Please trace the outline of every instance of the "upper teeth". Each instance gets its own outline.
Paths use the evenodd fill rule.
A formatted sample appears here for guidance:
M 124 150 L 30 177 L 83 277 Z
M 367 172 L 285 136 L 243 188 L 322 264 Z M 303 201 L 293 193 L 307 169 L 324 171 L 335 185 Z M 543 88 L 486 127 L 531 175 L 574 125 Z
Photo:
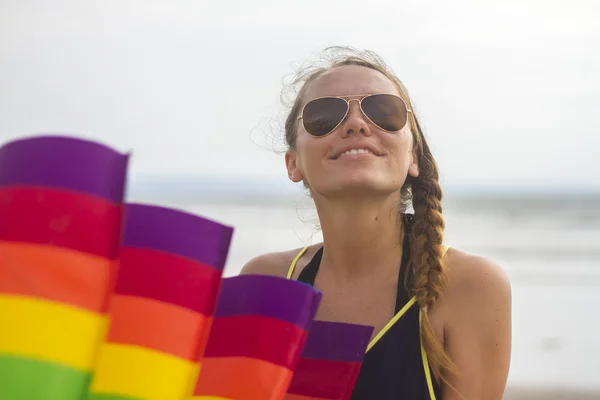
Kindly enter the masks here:
M 340 157 L 350 154 L 361 154 L 365 153 L 372 154 L 372 152 L 366 149 L 351 149 L 341 154 Z

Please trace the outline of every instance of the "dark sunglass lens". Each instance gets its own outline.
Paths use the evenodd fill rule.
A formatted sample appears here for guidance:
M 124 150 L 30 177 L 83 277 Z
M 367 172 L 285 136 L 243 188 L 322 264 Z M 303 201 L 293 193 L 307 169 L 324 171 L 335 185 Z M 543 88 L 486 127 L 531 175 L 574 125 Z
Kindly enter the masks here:
M 397 96 L 386 94 L 379 94 L 365 97 L 362 102 L 362 108 L 367 117 L 376 125 L 382 129 L 388 131 L 397 131 L 403 128 L 407 121 L 407 110 L 404 101 Z
M 305 130 L 310 134 L 314 136 L 324 136 L 333 130 L 343 119 L 347 111 L 347 104 L 343 99 L 337 98 L 322 98 L 313 100 L 306 104 L 303 113 L 303 122 Z

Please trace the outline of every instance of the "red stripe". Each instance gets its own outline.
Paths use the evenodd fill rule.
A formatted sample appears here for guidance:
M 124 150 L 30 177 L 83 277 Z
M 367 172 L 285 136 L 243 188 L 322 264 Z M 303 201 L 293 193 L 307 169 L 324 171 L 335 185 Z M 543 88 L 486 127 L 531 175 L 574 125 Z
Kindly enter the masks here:
M 0 242 L 0 292 L 46 299 L 56 301 L 102 313 L 106 313 L 109 295 L 112 293 L 117 261 L 58 247 L 16 242 Z
M 203 315 L 182 307 L 149 299 L 130 296 L 113 295 L 110 310 L 111 323 L 107 342 L 136 345 L 169 354 L 192 361 L 198 361 L 201 357 L 204 350 L 203 346 L 210 326 L 210 318 Z
M 122 207 L 101 198 L 79 193 L 47 188 L 27 187 L 9 187 L 0 190 L 0 240 L 42 244 L 68 248 L 111 259 L 116 259 L 120 236 L 122 212 Z
M 205 357 L 230 357 L 239 356 L 263 360 L 293 370 L 301 354 L 307 335 L 306 331 L 291 323 L 263 316 L 243 315 L 245 316 L 221 317 L 214 318 L 206 350 Z
M 200 262 L 175 255 L 153 250 L 125 247 L 121 249 L 120 268 L 115 291 L 120 294 L 149 298 L 187 308 L 207 316 L 212 316 L 218 291 L 220 287 L 222 271 Z
M 288 390 L 289 393 L 312 397 L 334 399 L 346 399 L 353 388 L 362 363 L 356 362 L 346 362 L 301 358 L 298 363 L 291 383 Z

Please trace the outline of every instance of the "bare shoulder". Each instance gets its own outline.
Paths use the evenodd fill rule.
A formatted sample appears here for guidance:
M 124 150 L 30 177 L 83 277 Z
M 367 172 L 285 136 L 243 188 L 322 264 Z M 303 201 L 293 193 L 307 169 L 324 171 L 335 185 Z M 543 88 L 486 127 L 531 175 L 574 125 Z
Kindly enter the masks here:
M 469 254 L 455 249 L 450 249 L 447 254 L 446 262 L 447 284 L 439 305 L 438 314 L 443 327 L 444 347 L 460 374 L 449 374 L 449 386 L 444 386 L 443 399 L 501 399 L 506 383 L 511 357 L 511 307 L 511 286 L 507 274 L 501 266 L 486 258 Z M 452 386 L 457 392 L 448 388 Z
M 491 330 L 497 330 L 500 324 L 510 324 L 512 301 L 511 286 L 508 276 L 503 268 L 495 262 L 487 258 L 470 254 L 456 249 L 450 249 L 447 254 L 446 261 L 447 284 L 437 310 L 446 333 L 457 330 L 462 330 L 471 325 L 480 332 Z
M 508 276 L 503 268 L 495 262 L 487 258 L 470 254 L 451 247 L 448 251 L 446 258 L 448 285 L 446 294 L 454 300 L 471 301 L 476 301 L 495 296 L 509 296 L 511 291 L 511 286 Z
M 267 253 L 257 256 L 248 261 L 241 270 L 240 274 L 248 274 L 269 275 L 282 277 L 286 277 L 291 266 L 294 260 L 298 257 L 294 274 L 296 277 L 299 271 L 306 265 L 308 257 L 314 255 L 313 246 L 310 246 L 305 252 L 305 248 L 299 248 L 283 251 Z

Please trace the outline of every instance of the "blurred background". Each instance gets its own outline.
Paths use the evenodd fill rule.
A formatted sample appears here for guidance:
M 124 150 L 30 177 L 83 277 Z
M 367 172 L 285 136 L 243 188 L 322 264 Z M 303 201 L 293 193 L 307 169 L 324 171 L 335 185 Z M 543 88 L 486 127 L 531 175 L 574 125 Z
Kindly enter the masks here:
M 305 191 L 286 180 L 281 124 L 287 110 L 280 100 L 281 90 L 300 64 L 311 63 L 326 46 L 345 45 L 377 51 L 407 85 L 441 171 L 447 223 L 446 241 L 450 245 L 494 259 L 504 267 L 512 279 L 514 301 L 513 356 L 506 399 L 600 399 L 600 165 L 600 3 L 593 0 L 506 0 L 501 2 L 402 0 L 277 2 L 268 0 L 211 2 L 186 0 L 20 1 L 0 0 L 0 142 L 42 133 L 59 133 L 97 140 L 132 154 L 128 199 L 181 208 L 236 227 L 225 275 L 236 275 L 246 261 L 261 253 L 299 247 L 321 240 L 314 209 Z

